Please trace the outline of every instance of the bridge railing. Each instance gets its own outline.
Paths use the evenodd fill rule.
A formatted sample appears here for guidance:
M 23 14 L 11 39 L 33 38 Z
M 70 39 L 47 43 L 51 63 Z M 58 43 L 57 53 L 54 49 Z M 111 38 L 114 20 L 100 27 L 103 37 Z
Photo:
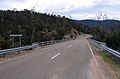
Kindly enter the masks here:
M 0 55 L 10 54 L 11 53 L 18 52 L 31 49 L 38 47 L 40 47 L 53 44 L 65 41 L 68 41 L 64 39 L 60 40 L 56 40 L 48 41 L 37 43 L 32 45 L 19 47 L 15 48 L 6 49 L 4 50 L 0 50 Z
M 89 39 L 90 42 L 99 48 L 102 49 L 115 56 L 118 58 L 120 58 L 120 52 L 114 50 L 108 47 L 101 42 L 91 39 Z

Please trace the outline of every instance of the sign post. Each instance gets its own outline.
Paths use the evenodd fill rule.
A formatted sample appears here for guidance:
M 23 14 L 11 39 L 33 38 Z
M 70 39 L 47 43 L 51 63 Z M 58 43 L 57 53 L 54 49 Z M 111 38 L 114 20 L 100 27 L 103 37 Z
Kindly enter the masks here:
M 14 46 L 14 37 L 19 37 L 19 42 L 20 48 L 22 46 L 21 39 L 21 37 L 24 35 L 20 34 L 10 34 L 10 37 L 13 37 L 12 42 L 13 48 Z

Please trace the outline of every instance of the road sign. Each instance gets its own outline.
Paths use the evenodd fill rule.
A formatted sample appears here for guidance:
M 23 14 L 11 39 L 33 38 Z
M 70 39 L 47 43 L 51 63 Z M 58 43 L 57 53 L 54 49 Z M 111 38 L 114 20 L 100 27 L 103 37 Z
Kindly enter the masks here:
M 14 37 L 19 37 L 19 43 L 21 48 L 21 37 L 24 35 L 20 34 L 10 34 L 10 37 L 13 37 L 12 41 L 13 43 L 13 48 L 14 46 Z
M 10 34 L 10 37 L 22 37 L 24 35 L 20 34 Z

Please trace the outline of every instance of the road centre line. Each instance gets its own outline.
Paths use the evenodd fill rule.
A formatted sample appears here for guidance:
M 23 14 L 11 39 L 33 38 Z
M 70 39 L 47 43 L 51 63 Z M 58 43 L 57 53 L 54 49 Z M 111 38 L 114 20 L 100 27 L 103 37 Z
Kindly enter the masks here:
M 50 59 L 55 59 L 57 56 L 61 54 L 62 53 L 59 53 L 55 55 Z

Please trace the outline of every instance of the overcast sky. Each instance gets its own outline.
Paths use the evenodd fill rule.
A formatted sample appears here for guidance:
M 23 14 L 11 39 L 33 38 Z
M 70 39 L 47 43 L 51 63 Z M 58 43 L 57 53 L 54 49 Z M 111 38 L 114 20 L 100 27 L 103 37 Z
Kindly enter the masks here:
M 17 10 L 30 9 L 34 6 L 36 11 L 44 13 L 44 12 L 48 13 L 52 13 L 58 15 L 58 14 L 60 15 L 69 16 L 73 19 L 81 20 L 82 19 L 92 19 L 90 18 L 94 19 L 96 15 L 100 12 L 106 13 L 108 17 L 108 18 L 113 19 L 113 18 L 115 19 L 119 19 L 120 21 L 120 0 L 0 0 L 0 9 L 5 10 L 16 8 Z

